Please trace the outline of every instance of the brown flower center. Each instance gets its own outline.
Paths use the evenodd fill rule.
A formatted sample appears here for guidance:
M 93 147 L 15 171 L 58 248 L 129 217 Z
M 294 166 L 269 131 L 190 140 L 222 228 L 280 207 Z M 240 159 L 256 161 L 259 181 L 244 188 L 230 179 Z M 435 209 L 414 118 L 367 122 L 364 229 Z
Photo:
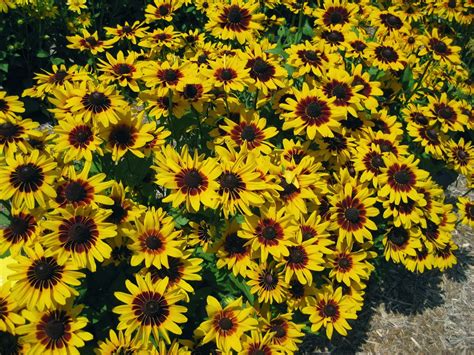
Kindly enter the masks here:
M 153 250 L 159 250 L 163 245 L 161 238 L 157 237 L 159 236 L 151 235 L 146 238 L 145 243 L 147 248 Z
M 346 209 L 344 214 L 346 219 L 350 222 L 353 223 L 357 223 L 359 222 L 360 212 L 357 208 L 351 207 L 350 207 Z
M 63 322 L 59 320 L 55 319 L 53 319 L 46 323 L 44 330 L 48 337 L 54 340 L 59 340 L 65 333 L 65 326 Z
M 222 317 L 218 322 L 219 328 L 225 331 L 229 331 L 233 327 L 233 323 L 231 319 L 227 317 Z

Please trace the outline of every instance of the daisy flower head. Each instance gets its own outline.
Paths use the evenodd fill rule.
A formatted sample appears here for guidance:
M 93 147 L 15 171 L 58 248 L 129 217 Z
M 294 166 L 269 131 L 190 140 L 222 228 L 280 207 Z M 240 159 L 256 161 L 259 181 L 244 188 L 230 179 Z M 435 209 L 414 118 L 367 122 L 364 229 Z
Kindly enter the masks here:
M 207 13 L 209 20 L 205 26 L 206 30 L 216 37 L 224 40 L 228 39 L 232 40 L 236 40 L 241 44 L 254 40 L 259 31 L 264 29 L 260 23 L 264 18 L 264 14 L 258 13 L 259 7 L 258 2 L 252 0 L 245 2 L 241 0 L 232 0 L 229 2 L 217 2 L 213 8 Z
M 183 242 L 179 238 L 182 232 L 175 230 L 175 223 L 172 217 L 168 216 L 161 208 L 156 209 L 153 207 L 147 210 L 141 218 L 135 221 L 135 230 L 133 230 L 130 237 L 132 241 L 129 247 L 133 254 L 131 260 L 131 266 L 139 265 L 144 262 L 146 267 L 153 265 L 159 269 L 162 265 L 169 268 L 169 261 L 170 257 L 177 258 L 184 256 L 181 247 Z
M 114 292 L 115 297 L 124 304 L 114 307 L 113 312 L 119 315 L 119 323 L 117 327 L 117 331 L 125 331 L 125 336 L 129 336 L 135 333 L 133 339 L 135 339 L 143 344 L 149 343 L 150 334 L 157 343 L 163 338 L 169 345 L 170 341 L 169 333 L 177 334 L 181 334 L 182 330 L 178 324 L 185 323 L 187 318 L 184 314 L 187 309 L 183 306 L 176 304 L 183 299 L 184 295 L 176 289 L 172 291 L 167 288 L 168 284 L 168 278 L 156 282 L 152 282 L 150 273 L 143 277 L 139 275 L 135 276 L 136 284 L 127 279 L 125 283 L 128 292 Z
M 205 344 L 211 341 L 215 341 L 218 349 L 224 352 L 229 352 L 232 350 L 239 352 L 242 350 L 241 338 L 244 333 L 255 329 L 258 323 L 257 319 L 252 317 L 252 307 L 243 307 L 241 297 L 229 303 L 226 307 L 222 307 L 218 300 L 212 296 L 207 296 L 207 302 L 206 309 L 208 320 L 202 322 L 195 332 L 196 337 L 203 337 L 202 343 Z
M 157 183 L 172 191 L 169 195 L 164 198 L 162 202 L 172 202 L 173 207 L 178 207 L 181 203 L 185 203 L 187 211 L 199 211 L 201 204 L 207 207 L 216 208 L 218 203 L 219 197 L 217 191 L 219 187 L 217 179 L 222 173 L 221 169 L 216 160 L 212 158 L 204 159 L 203 155 L 198 155 L 197 150 L 190 156 L 187 146 L 183 147 L 179 155 L 172 146 L 168 145 L 155 155 L 155 161 L 156 165 L 153 169 L 156 171 Z
M 331 340 L 334 330 L 335 329 L 340 335 L 347 335 L 347 330 L 352 329 L 347 320 L 353 319 L 357 318 L 353 301 L 347 296 L 343 296 L 341 287 L 338 287 L 335 291 L 331 286 L 327 286 L 318 293 L 317 292 L 314 304 L 303 309 L 303 313 L 309 315 L 309 319 L 312 324 L 311 331 L 316 332 L 323 326 L 326 330 L 326 336 Z
M 309 139 L 314 139 L 317 134 L 323 137 L 334 137 L 333 131 L 339 127 L 339 121 L 344 117 L 345 111 L 335 105 L 336 97 L 328 98 L 321 89 L 315 87 L 310 89 L 307 83 L 303 83 L 302 91 L 293 89 L 295 99 L 291 98 L 287 98 L 285 103 L 280 104 L 280 107 L 286 111 L 283 115 L 285 120 L 283 124 L 283 130 L 293 129 L 296 134 L 306 133 Z

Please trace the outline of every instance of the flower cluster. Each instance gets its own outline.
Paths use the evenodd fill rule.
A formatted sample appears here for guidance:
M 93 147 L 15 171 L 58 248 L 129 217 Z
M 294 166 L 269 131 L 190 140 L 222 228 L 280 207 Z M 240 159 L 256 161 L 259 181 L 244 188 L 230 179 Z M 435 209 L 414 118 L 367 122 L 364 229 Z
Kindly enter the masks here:
M 352 1 L 234 0 L 224 1 L 155 0 L 144 7 L 141 19 L 95 30 L 86 0 L 69 0 L 68 11 L 86 17 L 67 37 L 68 47 L 78 60 L 55 64 L 34 76 L 35 84 L 21 94 L 40 103 L 48 119 L 44 124 L 28 116 L 21 98 L 0 90 L 0 194 L 6 226 L 0 232 L 0 251 L 7 266 L 0 282 L 0 336 L 9 337 L 17 352 L 75 354 L 85 347 L 101 354 L 130 353 L 189 354 L 193 351 L 252 354 L 294 353 L 306 332 L 324 330 L 326 336 L 347 335 L 364 303 L 366 286 L 372 274 L 399 264 L 413 272 L 448 268 L 456 263 L 456 245 L 450 236 L 458 222 L 474 227 L 474 201 L 461 196 L 456 207 L 446 202 L 441 178 L 448 172 L 465 175 L 471 190 L 474 183 L 473 115 L 469 66 L 463 60 L 460 37 L 452 35 L 471 22 L 473 6 L 471 1 Z M 37 6 L 36 1 L 0 1 L 0 12 L 14 11 L 15 6 Z

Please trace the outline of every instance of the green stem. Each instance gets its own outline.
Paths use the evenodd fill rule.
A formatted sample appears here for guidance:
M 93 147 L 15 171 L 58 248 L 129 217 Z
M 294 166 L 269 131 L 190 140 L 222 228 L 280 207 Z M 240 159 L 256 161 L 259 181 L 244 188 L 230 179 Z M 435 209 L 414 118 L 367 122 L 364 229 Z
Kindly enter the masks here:
M 259 93 L 259 89 L 256 89 L 256 92 L 254 101 L 254 105 L 253 105 L 255 110 L 257 109 L 258 99 Z
M 298 28 L 297 33 L 299 35 L 294 37 L 295 39 L 294 43 L 298 42 L 296 40 L 299 36 L 301 41 L 302 34 L 301 36 L 302 29 L 303 17 L 304 14 L 303 5 L 301 5 L 299 13 L 298 24 Z
M 423 72 L 419 79 L 417 81 L 415 85 L 415 86 L 410 94 L 406 99 L 405 102 L 408 103 L 411 98 L 415 93 L 418 89 L 422 82 L 428 70 L 428 69 L 433 61 L 433 58 L 430 58 L 430 59 L 427 63 Z

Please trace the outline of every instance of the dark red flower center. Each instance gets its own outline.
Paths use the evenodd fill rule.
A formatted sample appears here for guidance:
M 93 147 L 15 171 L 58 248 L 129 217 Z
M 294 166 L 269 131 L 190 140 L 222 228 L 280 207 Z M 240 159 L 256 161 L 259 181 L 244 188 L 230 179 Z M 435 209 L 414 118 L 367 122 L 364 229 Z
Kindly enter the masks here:
M 7 123 L 0 124 L 0 143 L 10 142 L 14 140 L 13 138 L 18 137 L 20 132 L 24 131 L 22 127 L 17 125 L 10 122 L 5 122 Z
M 134 70 L 133 66 L 130 65 L 125 63 L 121 63 L 114 66 L 114 72 L 120 75 L 124 75 L 132 73 Z
M 92 235 L 92 232 L 89 226 L 81 222 L 74 223 L 76 224 L 71 225 L 68 231 L 68 236 L 70 241 L 78 243 L 84 243 L 90 239 Z
M 347 23 L 348 21 L 349 14 L 345 8 L 343 7 L 331 7 L 326 10 L 326 12 L 323 16 L 323 21 L 326 26 L 341 24 Z
M 28 281 L 30 285 L 36 289 L 45 289 L 50 288 L 57 284 L 61 277 L 63 267 L 57 264 L 56 260 L 52 257 L 42 257 L 34 261 L 33 262 L 28 269 L 27 274 Z
M 307 255 L 305 251 L 302 247 L 298 246 L 296 247 L 290 247 L 289 250 L 288 262 L 296 265 L 303 264 L 307 261 Z
M 162 5 L 158 7 L 158 11 L 161 17 L 162 15 L 163 17 L 169 14 L 170 12 L 170 6 L 168 5 Z
M 367 46 L 364 42 L 357 40 L 358 41 L 351 42 L 351 46 L 358 52 L 363 52 L 367 47 Z
M 55 273 L 55 268 L 52 264 L 45 260 L 45 261 L 37 261 L 34 267 L 34 274 L 36 279 L 40 281 L 43 281 L 50 280 Z
M 148 326 L 158 326 L 164 322 L 168 318 L 169 314 L 169 306 L 165 299 L 163 298 L 161 294 L 154 292 L 146 291 L 137 295 L 132 302 L 132 309 L 137 317 L 139 322 L 143 325 Z
M 409 237 L 408 232 L 403 228 L 399 227 L 395 227 L 391 229 L 391 230 L 388 234 L 388 238 L 391 243 L 396 245 L 400 247 L 404 245 L 408 239 Z
M 52 319 L 46 323 L 44 327 L 44 330 L 48 337 L 54 340 L 58 340 L 64 336 L 65 332 L 65 325 L 63 321 L 56 319 Z
M 399 29 L 404 25 L 399 17 L 392 14 L 382 14 L 381 17 L 382 23 L 387 27 L 390 29 L 395 29 L 397 30 Z
M 70 144 L 77 148 L 82 147 L 82 148 L 86 147 L 89 143 L 93 141 L 93 133 L 90 127 L 85 125 L 81 125 L 73 128 L 69 134 L 69 140 Z
M 222 69 L 220 73 L 220 78 L 224 81 L 228 81 L 232 80 L 235 76 L 235 72 L 231 69 Z
M 187 84 L 184 88 L 183 93 L 185 98 L 190 99 L 195 98 L 199 91 L 195 84 Z
M 160 303 L 154 300 L 150 300 L 146 302 L 145 302 L 143 306 L 143 313 L 148 316 L 152 316 L 151 317 L 161 313 L 162 311 L 160 304 Z
M 90 47 L 92 48 L 96 47 L 99 43 L 97 39 L 93 36 L 88 36 L 90 37 L 85 38 L 85 40 Z
M 360 211 L 356 208 L 352 207 L 348 207 L 344 213 L 346 219 L 352 223 L 358 223 L 360 219 Z
M 147 237 L 145 241 L 145 244 L 148 249 L 155 250 L 159 250 L 163 245 L 163 243 L 160 237 L 159 236 L 151 235 Z
M 233 328 L 233 323 L 231 319 L 227 317 L 222 317 L 218 322 L 218 324 L 221 330 L 228 331 Z
M 136 137 L 135 130 L 137 129 L 133 126 L 130 126 L 126 124 L 118 124 L 113 127 L 110 133 L 109 138 L 109 142 L 113 145 L 118 146 L 122 149 L 126 149 L 127 147 L 131 146 L 135 143 Z
M 398 58 L 399 57 L 397 53 L 392 47 L 386 46 L 380 46 L 376 48 L 375 53 L 377 57 L 380 61 L 388 63 L 392 62 L 396 62 Z
M 346 270 L 350 268 L 352 263 L 350 259 L 346 257 L 341 257 L 337 262 L 339 268 L 343 270 Z
M 401 185 L 405 185 L 409 183 L 411 180 L 411 175 L 409 171 L 405 170 L 400 170 L 393 175 L 394 181 Z
M 63 70 L 59 70 L 50 77 L 49 81 L 54 84 L 61 85 L 62 85 L 64 81 L 68 74 L 67 72 Z
M 239 7 L 234 5 L 230 7 L 227 17 L 228 21 L 233 24 L 237 24 L 241 22 L 243 18 L 243 16 L 240 8 Z
M 87 191 L 84 187 L 83 184 L 77 181 L 73 181 L 69 183 L 68 183 L 64 189 L 64 195 L 66 199 L 67 200 L 71 202 L 79 202 L 85 200 L 87 196 Z
M 372 167 L 376 168 L 377 169 L 381 168 L 385 166 L 382 156 L 376 153 L 376 154 L 373 155 L 371 159 L 371 163 Z
M 203 180 L 200 173 L 196 170 L 190 170 L 190 171 L 186 173 L 183 179 L 186 186 L 190 188 L 196 188 L 200 186 L 202 184 Z
M 454 114 L 454 110 L 450 107 L 445 105 L 441 105 L 443 106 L 437 111 L 438 115 L 444 119 L 451 120 Z
M 330 304 L 326 304 L 323 309 L 323 312 L 325 316 L 331 318 L 337 315 L 338 311 L 338 309 L 336 305 Z
M 278 338 L 283 338 L 286 336 L 287 332 L 286 325 L 284 322 L 284 320 L 278 319 L 276 319 L 270 323 L 270 330 L 271 332 L 275 332 L 275 337 Z
M 10 181 L 13 186 L 23 192 L 28 192 L 35 191 L 39 189 L 43 183 L 44 179 L 44 175 L 42 169 L 38 166 L 32 163 L 29 163 L 18 166 L 12 174 L 11 172 Z
M 241 187 L 243 183 L 242 182 L 241 178 L 237 175 L 233 173 L 229 172 L 225 172 L 219 177 L 219 181 L 221 188 L 230 190 L 234 190 Z
M 336 44 L 340 43 L 344 41 L 344 36 L 341 32 L 337 31 L 325 31 L 322 33 L 322 37 L 332 44 Z
M 256 132 L 254 127 L 250 125 L 247 125 L 242 129 L 241 138 L 247 141 L 253 141 L 256 137 Z
M 99 113 L 106 110 L 111 106 L 111 102 L 110 98 L 105 95 L 104 93 L 95 91 L 96 92 L 90 93 L 92 94 L 87 94 L 83 97 L 81 101 L 86 108 L 87 110 L 92 111 L 95 113 Z
M 15 236 L 21 236 L 25 234 L 28 230 L 29 228 L 29 224 L 28 220 L 24 218 L 20 218 L 19 216 L 16 216 L 11 218 L 10 224 L 8 228 L 10 232 L 11 233 Z
M 230 233 L 226 238 L 224 244 L 224 248 L 225 250 L 231 257 L 237 255 L 242 255 L 246 253 L 247 251 L 245 246 L 246 240 L 242 238 L 238 237 L 237 233 Z
M 255 79 L 257 79 L 264 82 L 270 80 L 272 76 L 273 76 L 275 72 L 275 68 L 270 64 L 261 58 L 260 57 L 250 60 L 245 67 L 250 68 L 250 76 Z

